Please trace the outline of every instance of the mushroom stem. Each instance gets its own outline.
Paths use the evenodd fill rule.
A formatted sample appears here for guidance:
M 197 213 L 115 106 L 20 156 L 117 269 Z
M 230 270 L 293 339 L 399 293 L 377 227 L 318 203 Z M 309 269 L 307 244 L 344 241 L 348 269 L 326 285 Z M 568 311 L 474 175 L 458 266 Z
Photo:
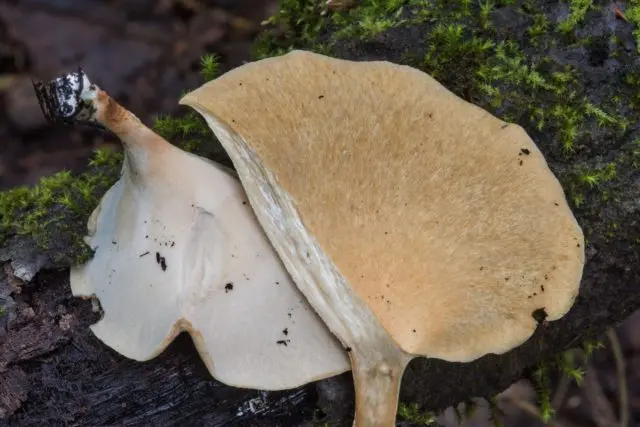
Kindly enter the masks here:
M 403 357 L 386 358 L 382 360 L 370 361 L 367 357 L 372 352 L 361 354 L 359 356 L 354 354 L 351 358 L 356 395 L 354 427 L 391 427 L 395 426 L 400 386 L 404 371 L 410 359 Z M 398 355 L 403 354 L 398 351 Z
M 34 86 L 38 95 L 41 106 L 46 117 L 50 122 L 79 123 L 88 124 L 108 129 L 116 135 L 122 142 L 129 160 L 128 164 L 136 170 L 146 164 L 149 153 L 158 150 L 161 146 L 170 147 L 170 144 L 143 124 L 135 115 L 119 104 L 104 91 L 90 81 L 82 70 L 60 76 L 48 83 L 34 82 Z
M 94 115 L 96 122 L 113 132 L 121 141 L 125 150 L 127 165 L 134 171 L 142 175 L 144 166 L 148 164 L 148 157 L 163 148 L 171 148 L 170 144 L 165 140 L 146 126 L 131 112 L 118 103 L 104 91 L 94 85 L 90 85 L 96 94 L 90 99 L 95 109 Z

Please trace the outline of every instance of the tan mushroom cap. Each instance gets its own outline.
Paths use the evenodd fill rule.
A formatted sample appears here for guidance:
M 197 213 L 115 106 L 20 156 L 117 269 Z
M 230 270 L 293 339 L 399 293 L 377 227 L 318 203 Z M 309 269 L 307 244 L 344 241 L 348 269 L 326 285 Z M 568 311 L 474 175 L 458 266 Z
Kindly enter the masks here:
M 501 121 L 484 110 L 461 99 L 426 74 L 415 69 L 386 62 L 352 62 L 296 50 L 286 55 L 246 64 L 191 92 L 181 102 L 215 117 L 232 133 L 240 136 L 293 200 L 305 227 L 401 349 L 407 353 L 464 362 L 489 353 L 502 353 L 526 341 L 537 327 L 533 312 L 542 308 L 550 321 L 560 318 L 569 310 L 578 292 L 584 261 L 583 234 L 568 206 L 563 190 L 535 144 L 521 127 Z

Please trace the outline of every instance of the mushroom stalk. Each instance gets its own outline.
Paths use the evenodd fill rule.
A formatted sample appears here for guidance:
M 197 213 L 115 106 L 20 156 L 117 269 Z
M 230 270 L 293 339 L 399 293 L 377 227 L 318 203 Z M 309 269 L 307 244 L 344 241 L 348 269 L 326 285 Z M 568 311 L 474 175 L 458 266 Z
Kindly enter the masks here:
M 355 389 L 365 391 L 356 394 L 354 427 L 390 427 L 395 425 L 399 394 L 402 377 L 410 358 L 403 356 L 402 352 L 396 347 L 382 357 L 375 352 L 380 349 L 372 348 L 368 351 L 359 350 L 356 357 L 351 358 Z
M 143 124 L 138 117 L 115 101 L 109 94 L 90 81 L 84 71 L 79 70 L 59 77 L 46 84 L 39 82 L 34 84 L 45 116 L 52 122 L 77 123 L 82 123 L 105 128 L 115 134 L 121 141 L 127 155 L 127 165 L 135 170 L 145 165 L 149 153 L 162 147 L 170 147 L 169 143 Z

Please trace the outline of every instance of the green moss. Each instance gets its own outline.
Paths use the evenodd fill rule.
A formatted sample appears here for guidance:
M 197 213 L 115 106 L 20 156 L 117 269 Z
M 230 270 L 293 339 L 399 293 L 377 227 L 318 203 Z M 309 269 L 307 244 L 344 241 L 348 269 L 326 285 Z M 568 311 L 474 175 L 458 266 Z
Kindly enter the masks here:
M 547 423 L 552 420 L 555 415 L 555 410 L 552 405 L 551 398 L 551 391 L 549 373 L 549 367 L 547 363 L 543 362 L 538 365 L 533 374 L 533 384 L 536 391 L 540 413 L 543 422 Z
M 566 19 L 559 23 L 558 28 L 562 33 L 568 33 L 574 30 L 575 28 L 584 18 L 589 9 L 593 7 L 593 0 L 570 0 L 570 14 Z
M 214 54 L 205 54 L 201 59 L 201 74 L 205 81 L 210 81 L 217 77 L 220 73 L 220 59 L 218 55 Z
M 321 2 L 314 0 L 280 0 L 278 9 L 275 15 L 264 21 L 263 25 L 268 26 L 271 30 L 261 32 L 253 44 L 252 55 L 254 59 L 260 59 L 285 53 L 293 49 L 306 47 L 315 44 L 321 30 L 327 24 L 327 19 L 323 14 Z
M 636 26 L 636 28 L 633 32 L 636 39 L 636 46 L 639 53 L 640 51 L 640 0 L 631 0 L 629 4 L 628 8 L 625 13 L 626 18 Z
M 479 4 L 480 8 L 480 13 L 479 15 L 481 28 L 485 30 L 489 29 L 492 25 L 491 19 L 491 12 L 493 11 L 495 4 L 490 0 L 484 1 L 480 0 Z
M 410 20 L 403 16 L 404 7 L 410 2 L 406 0 L 372 0 L 365 1 L 358 7 L 352 8 L 347 11 L 336 13 L 331 15 L 332 23 L 336 28 L 333 38 L 350 38 L 371 39 L 377 35 L 387 30 L 407 23 Z
M 41 179 L 38 185 L 31 187 L 20 187 L 0 193 L 0 246 L 13 235 L 30 237 L 42 251 L 48 253 L 55 263 L 67 258 L 81 263 L 92 254 L 81 238 L 85 235 L 87 218 L 98 203 L 98 198 L 117 178 L 118 166 L 122 159 L 122 154 L 105 148 L 96 151 L 86 172 L 75 176 L 68 171 L 63 171 Z
M 404 420 L 414 424 L 428 426 L 434 425 L 436 422 L 436 417 L 433 413 L 429 412 L 422 411 L 417 404 L 413 403 L 403 403 L 401 402 L 398 407 L 398 417 Z
M 532 16 L 533 21 L 531 25 L 527 31 L 530 37 L 535 38 L 543 35 L 548 32 L 549 25 L 549 21 L 545 15 L 541 13 L 537 13 Z M 534 42 L 534 45 L 538 43 Z

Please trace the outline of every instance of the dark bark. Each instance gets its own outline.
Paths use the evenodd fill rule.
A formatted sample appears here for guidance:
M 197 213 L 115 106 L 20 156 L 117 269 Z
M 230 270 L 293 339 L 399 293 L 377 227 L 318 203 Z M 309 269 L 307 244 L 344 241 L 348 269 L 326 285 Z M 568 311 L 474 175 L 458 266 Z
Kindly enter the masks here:
M 161 426 L 194 425 L 305 425 L 323 417 L 334 425 L 350 425 L 353 396 L 349 374 L 292 391 L 277 393 L 265 393 L 228 387 L 211 380 L 187 338 L 183 336 L 158 358 L 144 364 L 123 359 L 94 338 L 87 327 L 97 319 L 88 302 L 72 299 L 68 284 L 68 271 L 61 269 L 56 246 L 41 250 L 29 237 L 14 237 L 0 244 L 0 262 L 11 261 L 12 268 L 0 273 L 0 302 L 5 309 L 0 321 L 0 425 L 148 425 Z M 534 336 L 522 346 L 502 356 L 489 355 L 469 364 L 458 364 L 426 359 L 413 360 L 405 376 L 401 394 L 404 401 L 419 403 L 432 410 L 441 409 L 474 396 L 492 396 L 529 372 L 532 367 L 618 323 L 640 306 L 640 177 L 635 163 L 623 161 L 628 144 L 638 137 L 638 124 L 635 118 L 623 134 L 616 136 L 594 127 L 581 141 L 579 149 L 569 160 L 559 152 L 553 134 L 538 131 L 523 114 L 518 120 L 534 138 L 547 158 L 551 167 L 568 191 L 584 191 L 587 195 L 575 214 L 588 235 L 587 260 L 580 294 L 571 312 L 559 321 L 541 324 Z M 332 49 L 336 56 L 353 59 L 384 59 L 405 63 L 423 55 L 425 47 L 422 42 L 431 27 L 426 24 L 417 27 L 392 29 L 368 41 L 351 40 L 339 43 Z M 555 48 L 555 58 L 560 64 L 574 62 L 580 72 L 581 88 L 593 98 L 602 100 L 620 91 L 624 67 L 638 70 L 638 59 L 629 54 L 613 61 L 595 61 L 589 49 L 576 52 L 560 45 Z M 574 184 L 576 165 L 593 166 L 620 156 L 616 178 L 594 192 Z M 526 37 L 526 24 L 508 15 L 514 10 L 505 8 L 493 21 L 502 23 L 495 37 L 520 41 Z M 463 71 L 444 79 L 458 94 L 483 105 L 482 100 L 465 84 L 455 84 Z M 594 18 L 585 25 L 598 26 L 598 18 Z M 32 281 L 24 285 L 14 274 Z M 627 110 L 629 117 L 636 117 L 635 112 Z

